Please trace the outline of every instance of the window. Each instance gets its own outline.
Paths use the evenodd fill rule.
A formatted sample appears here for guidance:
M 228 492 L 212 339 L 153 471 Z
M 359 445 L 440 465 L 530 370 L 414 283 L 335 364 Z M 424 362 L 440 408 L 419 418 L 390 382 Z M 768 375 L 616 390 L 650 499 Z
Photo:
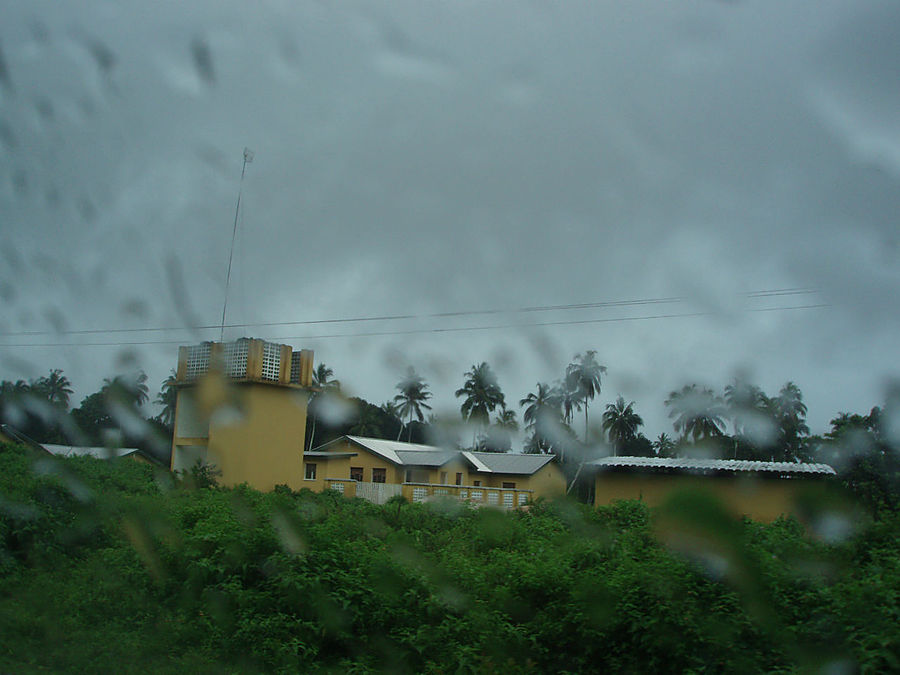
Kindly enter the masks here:
M 304 466 L 306 467 L 305 472 L 305 478 L 308 480 L 316 480 L 316 471 L 317 465 L 313 463 L 308 463 Z
M 514 493 L 510 492 L 506 492 L 503 496 L 503 504 L 505 508 L 514 508 Z
M 440 478 L 439 482 L 442 486 L 443 485 L 447 484 L 447 475 L 448 475 L 446 471 L 442 471 L 444 472 L 440 472 Z
M 462 482 L 463 474 L 458 472 L 457 474 L 456 472 L 455 483 L 457 486 L 462 485 Z
M 505 489 L 515 489 L 516 487 L 516 483 L 514 482 L 503 482 L 502 484 L 502 488 Z
M 386 483 L 386 469 L 382 468 L 373 468 L 372 473 L 372 481 L 375 483 Z
M 481 481 L 479 480 L 474 480 L 472 485 L 478 487 L 481 486 Z
M 412 470 L 408 469 L 409 470 L 406 470 L 405 478 L 405 482 L 409 483 L 412 482 L 412 478 L 413 474 Z
M 350 479 L 361 482 L 363 481 L 363 467 L 350 467 Z

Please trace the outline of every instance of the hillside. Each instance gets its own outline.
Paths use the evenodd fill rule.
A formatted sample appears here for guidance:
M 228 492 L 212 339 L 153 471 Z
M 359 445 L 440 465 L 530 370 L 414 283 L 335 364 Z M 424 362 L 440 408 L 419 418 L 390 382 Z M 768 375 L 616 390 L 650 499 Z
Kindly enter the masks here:
M 132 460 L 41 459 L 17 445 L 0 445 L 0 672 L 587 672 L 596 671 L 739 672 L 790 671 L 809 666 L 880 672 L 900 668 L 900 554 L 896 516 L 858 526 L 852 537 L 831 543 L 809 536 L 795 520 L 767 525 L 732 522 L 699 498 L 653 513 L 635 501 L 596 511 L 570 502 L 536 504 L 526 512 L 504 513 L 452 505 L 389 504 L 384 507 L 335 495 L 192 486 Z

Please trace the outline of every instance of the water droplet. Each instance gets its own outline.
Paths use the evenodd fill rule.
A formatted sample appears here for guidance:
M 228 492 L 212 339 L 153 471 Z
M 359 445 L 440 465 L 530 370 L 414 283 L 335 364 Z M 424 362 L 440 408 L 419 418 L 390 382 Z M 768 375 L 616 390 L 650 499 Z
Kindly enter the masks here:
M 215 85 L 215 75 L 212 56 L 208 44 L 202 39 L 197 37 L 191 42 L 190 49 L 193 63 L 197 74 L 203 82 L 209 85 Z

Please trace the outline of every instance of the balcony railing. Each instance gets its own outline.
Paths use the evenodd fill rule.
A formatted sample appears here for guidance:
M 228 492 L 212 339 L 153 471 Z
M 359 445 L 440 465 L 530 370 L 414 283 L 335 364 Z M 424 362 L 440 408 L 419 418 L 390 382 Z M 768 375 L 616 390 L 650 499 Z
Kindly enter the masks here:
M 411 502 L 423 502 L 443 498 L 457 499 L 480 506 L 490 506 L 508 509 L 518 508 L 525 505 L 533 496 L 533 491 L 515 488 L 501 488 L 477 486 L 446 485 L 410 482 L 402 484 L 402 494 Z
M 489 506 L 507 509 L 520 508 L 533 498 L 533 491 L 527 489 L 448 485 L 409 482 L 401 484 L 360 482 L 349 479 L 325 479 L 325 489 L 333 489 L 349 497 L 356 496 L 378 504 L 384 504 L 390 497 L 401 494 L 410 502 L 423 502 L 441 499 L 455 499 L 479 506 Z

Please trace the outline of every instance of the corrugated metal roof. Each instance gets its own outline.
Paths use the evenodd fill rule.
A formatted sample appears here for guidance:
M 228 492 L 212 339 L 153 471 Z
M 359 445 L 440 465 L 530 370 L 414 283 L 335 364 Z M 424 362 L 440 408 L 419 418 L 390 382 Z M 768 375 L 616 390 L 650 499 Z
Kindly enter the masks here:
M 397 465 L 439 467 L 460 454 L 478 471 L 486 473 L 533 474 L 553 459 L 554 455 L 535 455 L 515 453 L 492 453 L 459 451 L 433 446 L 354 436 L 349 435 L 313 449 L 313 453 L 320 452 L 324 448 L 337 444 L 345 439 L 378 455 Z
M 401 461 L 404 465 L 438 467 L 447 463 L 459 454 L 457 451 L 443 451 L 436 448 L 434 452 L 422 451 L 407 451 L 401 450 L 396 452 Z
M 345 436 L 352 442 L 364 447 L 396 464 L 417 464 L 415 456 L 407 455 L 410 461 L 406 463 L 398 453 L 443 453 L 447 451 L 439 447 L 379 439 L 353 436 Z
M 70 446 L 51 444 L 41 444 L 41 446 L 53 455 L 69 457 L 82 456 L 90 456 L 101 459 L 108 459 L 112 457 L 121 457 L 130 455 L 139 452 L 134 448 L 120 448 L 112 449 L 105 447 L 96 447 Z
M 460 454 L 473 465 L 477 471 L 490 473 L 491 469 L 485 464 L 472 452 L 468 451 L 464 451 Z
M 513 474 L 522 474 L 529 475 L 534 473 L 554 459 L 554 455 L 509 453 L 464 452 L 463 455 L 470 459 L 479 471 L 484 471 L 492 473 Z
M 605 457 L 586 463 L 599 469 L 620 467 L 625 468 L 665 468 L 701 471 L 705 470 L 739 472 L 765 472 L 802 474 L 836 474 L 835 470 L 826 464 L 757 461 L 749 460 L 681 458 L 630 457 Z

